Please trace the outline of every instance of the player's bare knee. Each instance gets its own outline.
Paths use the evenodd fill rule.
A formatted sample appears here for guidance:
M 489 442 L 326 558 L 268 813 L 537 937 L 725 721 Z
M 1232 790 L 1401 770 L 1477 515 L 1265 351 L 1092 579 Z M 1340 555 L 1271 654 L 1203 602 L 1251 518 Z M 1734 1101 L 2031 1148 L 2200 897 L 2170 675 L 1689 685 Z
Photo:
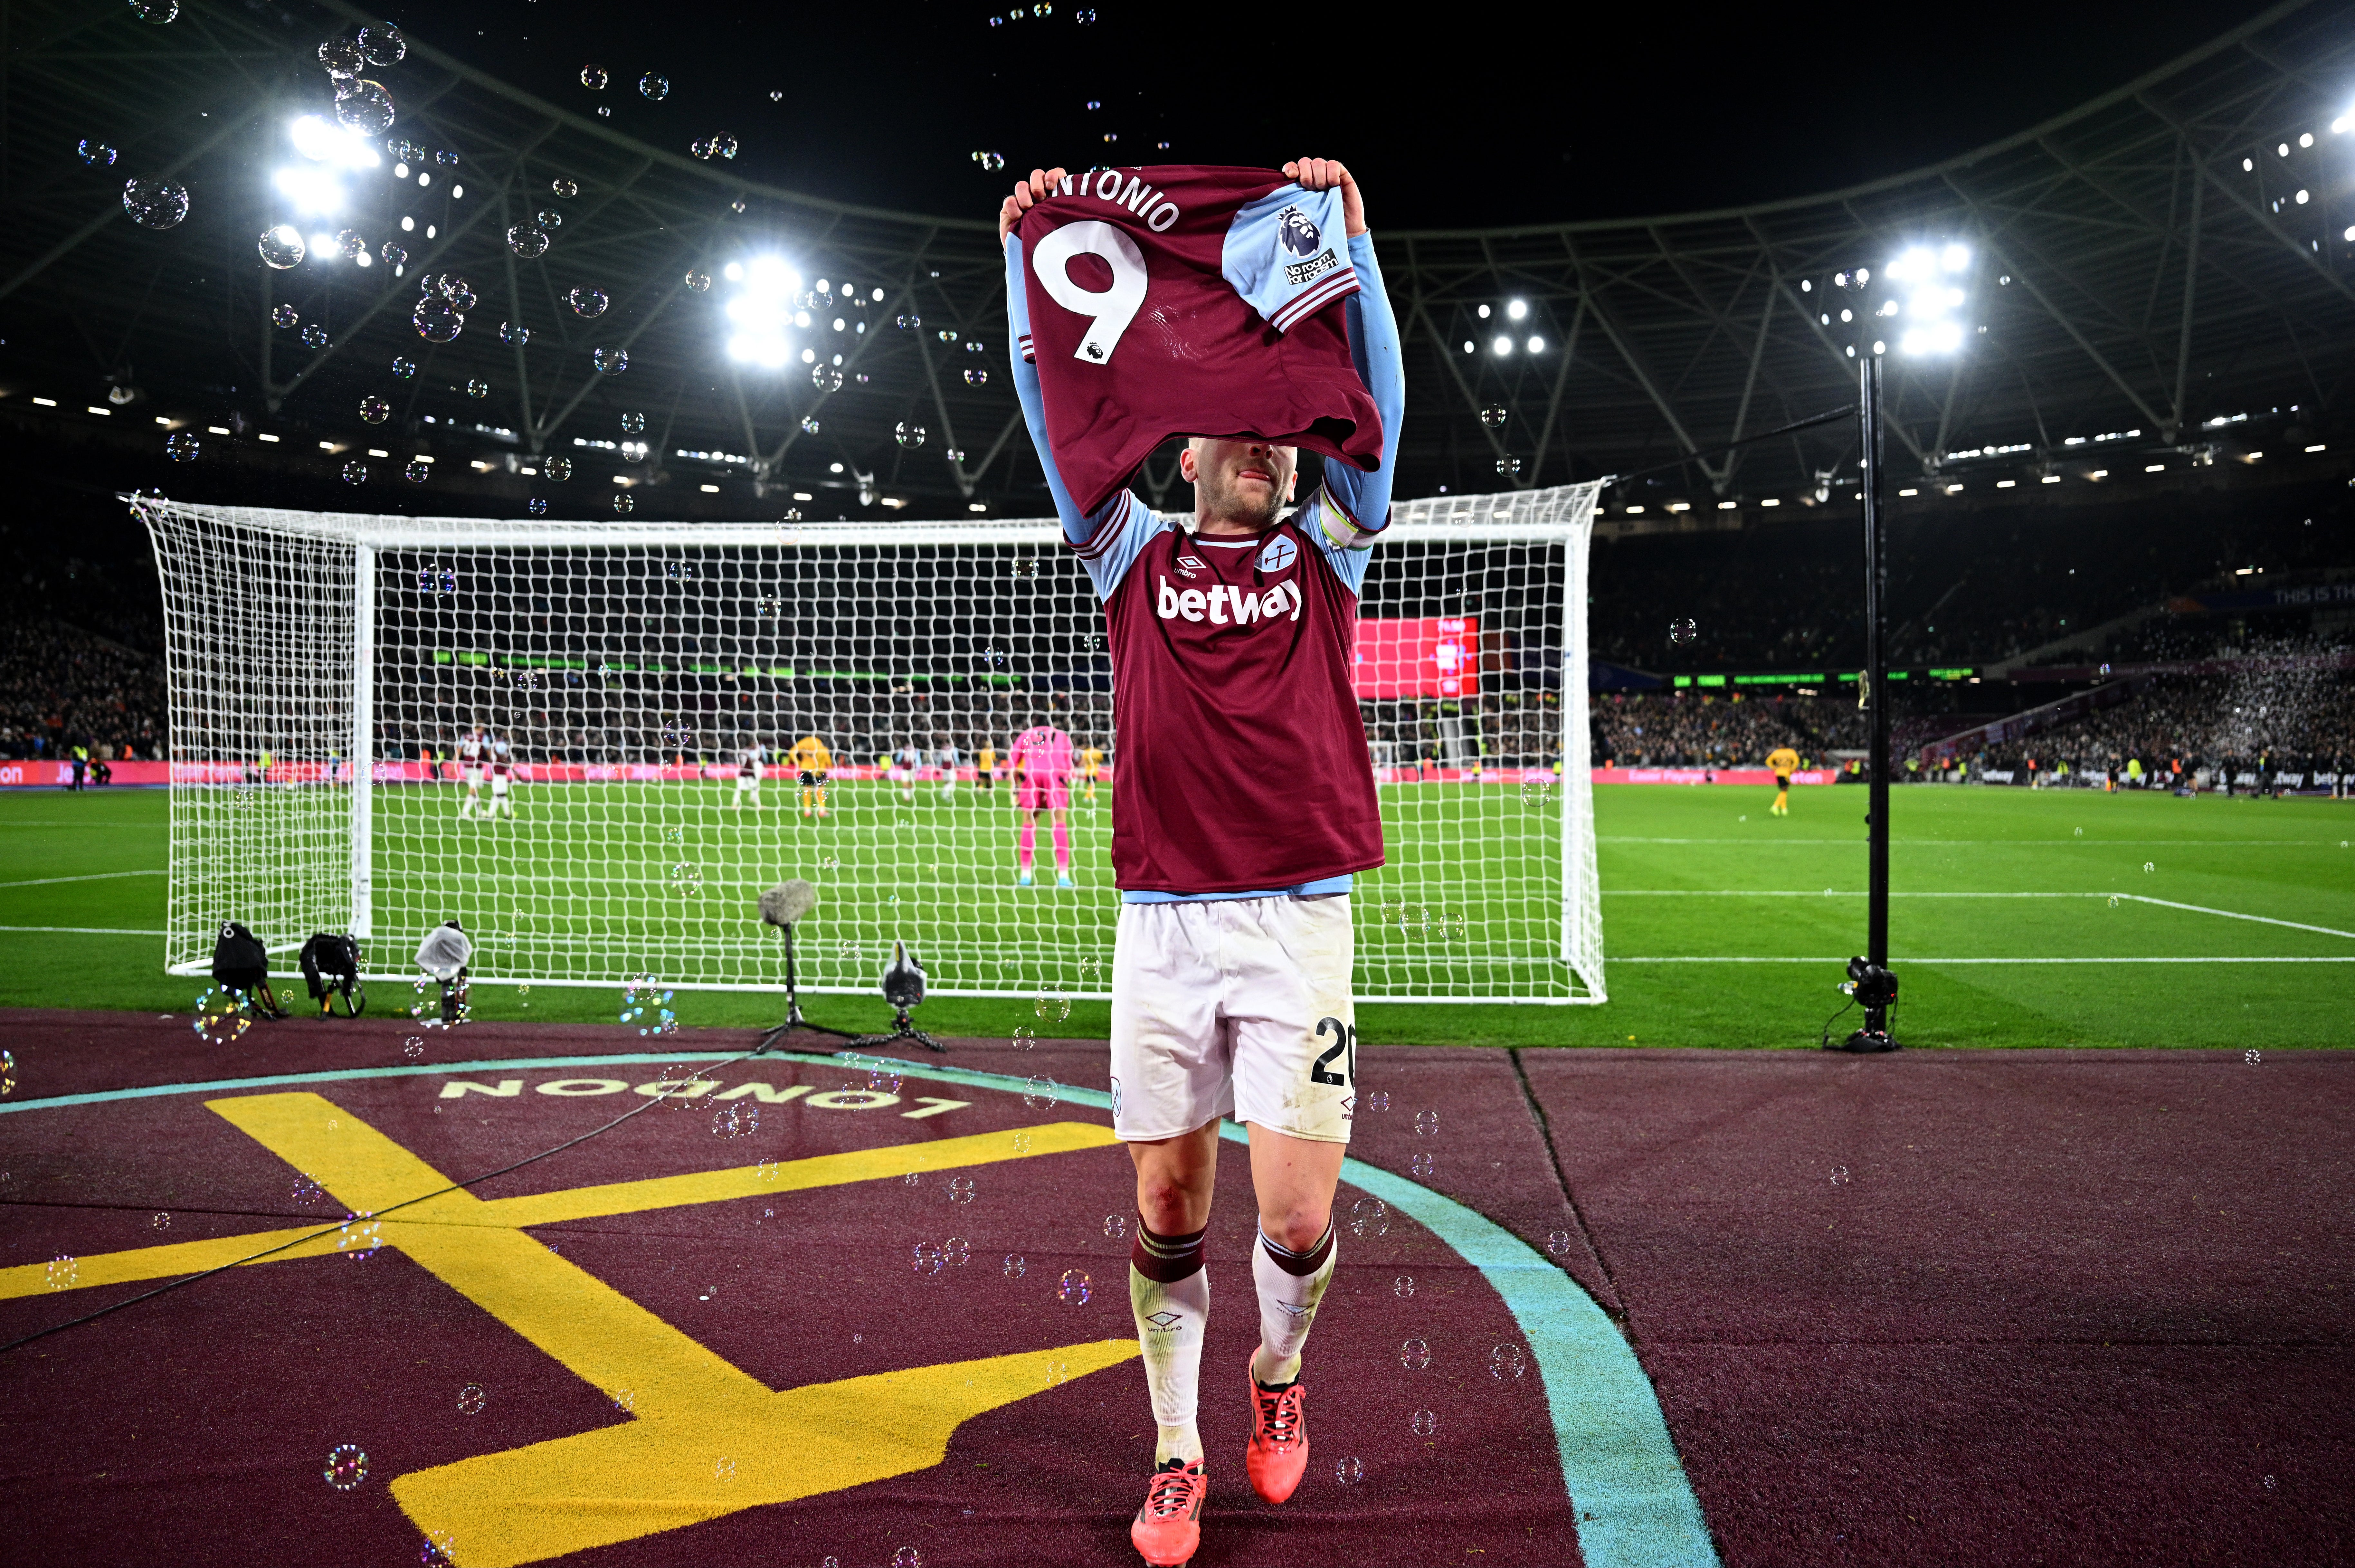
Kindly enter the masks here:
M 1273 1215 L 1263 1209 L 1260 1223 L 1263 1233 L 1280 1245 L 1295 1252 L 1304 1252 L 1313 1248 L 1323 1239 L 1330 1221 L 1330 1206 L 1317 1207 L 1304 1203 L 1288 1207 Z
M 1141 1177 L 1138 1185 L 1138 1211 L 1146 1226 L 1158 1235 L 1185 1234 L 1200 1228 L 1204 1221 L 1195 1218 L 1198 1211 L 1207 1213 L 1208 1197 L 1197 1194 L 1184 1184 L 1164 1178 Z

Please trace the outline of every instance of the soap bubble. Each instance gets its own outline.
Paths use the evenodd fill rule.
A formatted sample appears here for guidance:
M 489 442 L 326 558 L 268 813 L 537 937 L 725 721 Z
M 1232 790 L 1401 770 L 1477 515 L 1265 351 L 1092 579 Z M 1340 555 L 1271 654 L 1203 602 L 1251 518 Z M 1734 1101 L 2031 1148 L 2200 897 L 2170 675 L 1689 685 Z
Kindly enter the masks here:
M 646 72 L 641 79 L 638 91 L 650 101 L 659 101 L 666 97 L 670 90 L 670 83 L 666 78 L 653 72 Z
M 368 1467 L 368 1456 L 357 1445 L 344 1444 L 336 1446 L 327 1456 L 322 1475 L 330 1486 L 340 1491 L 349 1491 L 366 1479 Z
M 396 27 L 384 21 L 362 26 L 357 36 L 358 47 L 369 63 L 381 66 L 398 63 L 406 56 L 405 39 Z
M 1357 1200 L 1352 1206 L 1348 1225 L 1353 1234 L 1359 1236 L 1377 1236 L 1386 1233 L 1388 1209 L 1386 1202 L 1376 1198 L 1367 1197 Z
M 634 498 L 627 490 L 615 492 L 612 501 L 613 510 L 618 515 L 629 515 L 634 511 Z M 698 891 L 700 891 L 700 871 L 697 874 Z
M 610 346 L 595 348 L 592 357 L 596 369 L 605 375 L 618 375 L 626 370 L 629 361 L 627 351 L 620 347 Z
M 323 42 L 317 48 L 316 55 L 321 63 L 333 76 L 346 77 L 357 74 L 364 60 L 358 44 L 350 38 L 338 37 Z
M 317 1200 L 323 1194 L 323 1189 L 315 1179 L 309 1174 L 298 1172 L 291 1192 L 292 1200 L 298 1203 L 308 1203 Z
M 584 285 L 576 285 L 568 292 L 566 299 L 576 314 L 584 318 L 594 318 L 602 315 L 608 307 L 608 296 L 601 290 Z
M 914 1273 L 920 1277 L 929 1277 L 941 1272 L 944 1263 L 942 1250 L 929 1242 L 919 1242 L 913 1246 L 911 1264 Z
M 1336 1480 L 1343 1485 L 1356 1484 L 1363 1479 L 1363 1467 L 1361 1461 L 1354 1456 L 1338 1460 L 1336 1468 Z
M 1427 1342 L 1420 1339 L 1410 1339 L 1401 1343 L 1400 1354 L 1402 1366 L 1411 1371 L 1419 1371 L 1427 1368 L 1431 1358 Z
M 302 342 L 314 348 L 325 348 L 328 343 L 328 336 L 323 325 L 314 323 L 304 327 L 300 336 Z
M 1519 1343 L 1508 1343 L 1493 1347 L 1488 1357 L 1488 1365 L 1492 1377 L 1501 1380 L 1517 1380 L 1523 1376 L 1527 1369 L 1526 1352 Z
M 389 240 L 383 243 L 379 249 L 379 255 L 384 263 L 397 270 L 403 267 L 409 259 L 409 253 L 405 248 Z
M 558 197 L 570 198 L 577 196 L 579 187 L 576 182 L 570 178 L 559 176 L 551 181 L 550 189 Z
M 1078 1306 L 1085 1305 L 1091 1297 L 1092 1281 L 1086 1273 L 1075 1269 L 1067 1271 L 1062 1275 L 1058 1287 L 1059 1299 L 1068 1304 Z
M 368 249 L 366 240 L 357 230 L 346 229 L 339 231 L 336 237 L 336 245 L 338 251 L 346 260 L 357 260 Z
M 339 1253 L 354 1261 L 364 1261 L 372 1256 L 381 1244 L 380 1222 L 375 1220 L 370 1211 L 347 1213 L 344 1223 L 337 1228 L 336 1245 Z
M 986 370 L 977 367 L 965 369 L 964 379 L 968 385 L 977 387 L 985 385 L 988 378 Z
M 2146 862 L 2143 869 L 2147 874 L 2155 871 L 2155 864 L 2151 862 Z
M 805 415 L 799 421 L 800 427 L 805 434 L 818 434 L 821 429 L 821 421 L 815 416 Z
M 943 1251 L 946 1263 L 953 1267 L 963 1267 L 970 1259 L 970 1246 L 964 1238 L 952 1236 L 943 1243 Z
M 1431 1154 L 1416 1154 L 1412 1158 L 1411 1165 L 1412 1173 L 1418 1178 L 1429 1178 L 1433 1174 L 1435 1167 L 1434 1158 Z
M 896 325 L 902 330 L 920 328 L 922 325 L 922 319 L 919 315 L 912 313 L 900 315 L 896 319 Z
M 641 1037 L 674 1033 L 677 1029 L 676 1016 L 670 1006 L 674 993 L 651 974 L 634 976 L 625 985 L 618 1021 L 625 1025 L 636 1025 Z
M 453 341 L 462 332 L 464 323 L 464 315 L 446 299 L 437 295 L 428 295 L 419 301 L 412 312 L 412 325 L 420 336 L 431 342 L 444 344 Z
M 393 123 L 396 114 L 394 101 L 387 89 L 380 82 L 353 77 L 339 83 L 336 105 L 336 118 L 347 128 L 364 134 L 373 134 L 386 130 Z
M 553 482 L 564 482 L 569 480 L 572 472 L 572 464 L 570 459 L 562 456 L 549 457 L 542 465 L 545 476 Z
M 1670 641 L 1677 646 L 1689 646 L 1697 641 L 1698 632 L 1696 623 L 1688 617 L 1672 622 L 1669 630 Z
M 195 461 L 199 454 L 199 440 L 193 432 L 176 432 L 167 435 L 165 446 L 167 454 L 174 461 L 185 463 Z
M 896 1550 L 892 1560 L 891 1568 L 922 1568 L 922 1559 L 920 1552 L 912 1545 L 903 1545 Z
M 1481 409 L 1478 416 L 1481 423 L 1486 427 L 1492 430 L 1502 428 L 1508 422 L 1508 413 L 1502 406 L 1491 404 Z
M 1026 1107 L 1035 1110 L 1052 1108 L 1059 1101 L 1057 1087 L 1050 1079 L 1042 1075 L 1030 1077 L 1026 1083 L 1023 1094 L 1023 1101 Z
M 708 292 L 711 284 L 711 277 L 708 272 L 698 269 L 691 269 L 683 277 L 684 285 L 689 292 L 699 293 Z
M 1005 158 L 1001 153 L 977 150 L 971 154 L 971 158 L 986 171 L 994 172 L 1000 170 L 1005 166 Z
M 1002 1264 L 1002 1274 L 1008 1278 L 1021 1278 L 1027 1272 L 1027 1260 L 1020 1254 L 1008 1253 L 1004 1259 Z
M 552 231 L 563 227 L 564 216 L 561 211 L 554 208 L 541 208 L 536 212 L 532 220 L 538 228 Z
M 952 327 L 936 330 L 937 340 L 944 344 L 953 344 L 959 340 L 960 333 Z
M 281 328 L 289 328 L 297 325 L 301 319 L 299 314 L 292 304 L 282 304 L 273 307 L 271 317 L 272 324 Z
M 928 433 L 923 426 L 906 421 L 902 421 L 896 425 L 894 433 L 896 442 L 904 449 L 913 449 L 922 446 Z
M 645 415 L 642 412 L 623 412 L 621 417 L 621 426 L 624 433 L 642 433 L 645 427 Z
M 1439 1119 L 1436 1110 L 1425 1110 L 1417 1114 L 1415 1120 L 1415 1129 L 1418 1136 L 1435 1136 L 1438 1130 Z
M 1830 1170 L 1830 1182 L 1834 1185 L 1849 1185 L 1851 1179 L 1849 1168 L 1843 1165 L 1834 1165 Z
M 522 347 L 528 344 L 531 335 L 528 327 L 517 324 L 502 322 L 499 330 L 499 336 L 502 342 L 510 346 Z
M 421 458 L 413 458 L 404 465 L 404 477 L 410 483 L 421 484 L 430 476 L 431 465 Z
M 469 1416 L 479 1414 L 487 1403 L 485 1392 L 479 1384 L 469 1383 L 460 1390 L 457 1399 L 457 1406 L 461 1413 Z
M 1391 1098 L 1388 1091 L 1376 1091 L 1367 1096 L 1368 1108 L 1372 1111 L 1386 1112 L 1391 1108 Z
M 506 242 L 511 251 L 519 258 L 533 259 L 544 254 L 549 245 L 550 238 L 546 229 L 533 225 L 516 225 L 506 230 Z
M 2245 1065 L 2254 1065 L 2261 1064 L 2262 1058 L 2259 1050 L 2249 1050 L 2244 1052 L 2243 1060 Z
M 421 1059 L 423 1052 L 423 1042 L 419 1037 L 408 1037 L 404 1046 L 404 1055 L 411 1060 Z
M 1127 1221 L 1124 1215 L 1114 1213 L 1106 1216 L 1103 1221 L 1103 1234 L 1109 1239 L 1117 1241 L 1125 1239 Z
M 1543 809 L 1550 805 L 1553 780 L 1546 777 L 1524 778 L 1520 787 L 1521 801 L 1526 808 Z
M 1011 1042 L 1015 1048 L 1024 1050 L 1032 1049 L 1035 1045 L 1037 1037 L 1035 1031 L 1028 1026 L 1018 1026 L 1014 1032 Z
M 279 224 L 262 231 L 258 240 L 258 251 L 267 265 L 277 270 L 290 270 L 304 261 L 306 253 L 304 242 L 298 229 L 290 224 Z
M 1548 1238 L 1548 1251 L 1557 1256 L 1566 1256 L 1572 1249 L 1572 1239 L 1568 1232 L 1560 1230 L 1550 1232 Z
M 975 1183 L 973 1178 L 962 1176 L 952 1177 L 948 1184 L 948 1200 L 954 1205 L 968 1205 L 974 1200 Z
M 178 0 L 127 0 L 132 13 L 142 21 L 159 26 L 168 24 L 176 18 L 178 13 Z
M 830 393 L 841 388 L 843 378 L 839 368 L 822 363 L 814 367 L 812 372 L 812 381 L 815 388 L 822 393 Z
M 117 150 L 109 144 L 91 139 L 84 139 L 78 144 L 78 153 L 85 164 L 95 166 L 111 166 L 117 160 Z
M 245 993 L 218 986 L 208 989 L 197 998 L 193 1029 L 207 1045 L 218 1047 L 232 1044 L 250 1028 L 253 1021 L 248 1011 L 248 999 Z
M 1059 983 L 1044 982 L 1039 988 L 1034 1010 L 1036 1016 L 1060 1021 L 1068 1019 L 1071 1007 L 1070 996 Z
M 417 368 L 415 362 L 402 357 L 396 357 L 391 362 L 390 370 L 399 379 L 406 379 L 414 378 Z
M 437 1530 L 429 1532 L 421 1546 L 419 1556 L 421 1568 L 454 1568 L 456 1548 L 454 1539 L 446 1531 Z
M 45 1265 L 45 1285 L 48 1290 L 59 1291 L 73 1287 L 79 1279 L 79 1261 L 73 1255 L 61 1253 Z
M 161 181 L 133 178 L 125 183 L 122 198 L 124 210 L 140 226 L 157 230 L 170 229 L 186 217 L 189 199 L 187 188 Z
M 1508 477 L 1518 475 L 1522 466 L 1522 460 L 1518 456 L 1498 457 L 1494 466 L 1497 474 Z
M 602 66 L 591 64 L 583 67 L 581 72 L 581 80 L 583 86 L 593 91 L 602 90 L 608 83 L 608 72 Z
M 1401 1275 L 1395 1277 L 1393 1283 L 1393 1293 L 1401 1298 L 1411 1298 L 1414 1294 L 1415 1283 L 1412 1275 Z
M 625 1413 L 633 1413 L 634 1410 L 634 1392 L 625 1387 L 613 1391 L 610 1400 L 615 1409 Z
M 1435 1413 L 1426 1409 L 1417 1409 L 1411 1417 L 1411 1429 L 1416 1435 L 1428 1436 L 1435 1432 L 1437 1423 Z

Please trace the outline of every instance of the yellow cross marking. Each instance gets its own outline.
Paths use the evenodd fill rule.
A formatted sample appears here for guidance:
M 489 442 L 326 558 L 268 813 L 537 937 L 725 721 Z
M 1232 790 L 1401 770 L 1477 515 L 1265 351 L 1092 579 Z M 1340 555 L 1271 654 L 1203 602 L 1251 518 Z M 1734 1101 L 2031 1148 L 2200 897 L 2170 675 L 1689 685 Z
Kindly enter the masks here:
M 379 1221 L 382 1239 L 605 1393 L 632 1390 L 634 1417 L 599 1430 L 397 1477 L 391 1492 L 421 1531 L 447 1536 L 463 1568 L 522 1563 L 641 1537 L 757 1506 L 835 1491 L 936 1466 L 962 1422 L 1046 1389 L 1050 1365 L 1060 1360 L 1075 1378 L 1136 1356 L 1136 1341 L 1114 1339 L 773 1391 L 527 1234 L 522 1227 L 944 1169 L 1104 1146 L 1115 1140 L 1108 1128 L 1070 1122 L 1030 1128 L 1028 1152 L 1017 1153 L 1013 1131 L 499 1200 L 440 1190 L 449 1179 L 364 1122 L 314 1093 L 277 1093 L 208 1101 L 208 1107 L 322 1185 L 346 1210 L 385 1211 L 424 1191 L 436 1194 Z M 309 1234 L 313 1226 L 80 1258 L 76 1287 L 175 1275 L 240 1260 L 261 1248 Z M 0 1297 L 46 1290 L 46 1264 L 0 1268 Z M 275 1253 L 270 1261 L 335 1252 L 332 1234 Z

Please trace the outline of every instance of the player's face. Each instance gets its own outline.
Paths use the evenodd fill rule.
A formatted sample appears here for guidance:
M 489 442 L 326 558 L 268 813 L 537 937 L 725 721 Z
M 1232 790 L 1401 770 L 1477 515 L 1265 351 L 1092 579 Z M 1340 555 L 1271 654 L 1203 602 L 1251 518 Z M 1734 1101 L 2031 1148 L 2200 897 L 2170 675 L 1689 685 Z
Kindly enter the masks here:
M 1222 523 L 1238 526 L 1241 531 L 1254 531 L 1270 526 L 1291 498 L 1296 476 L 1297 448 L 1253 441 L 1234 441 L 1194 438 L 1180 457 L 1181 475 L 1197 487 L 1197 517 L 1205 527 Z

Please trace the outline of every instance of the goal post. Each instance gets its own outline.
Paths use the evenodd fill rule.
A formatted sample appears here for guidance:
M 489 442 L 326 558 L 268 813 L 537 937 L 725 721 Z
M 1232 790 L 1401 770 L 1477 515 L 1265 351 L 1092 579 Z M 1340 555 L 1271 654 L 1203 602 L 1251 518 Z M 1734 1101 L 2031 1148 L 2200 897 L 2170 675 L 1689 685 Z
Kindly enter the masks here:
M 173 771 L 166 968 L 202 974 L 221 920 L 242 920 L 279 953 L 324 930 L 360 935 L 373 977 L 410 978 L 408 955 L 429 927 L 454 917 L 475 939 L 478 980 L 607 987 L 646 971 L 689 988 L 783 989 L 783 944 L 757 918 L 760 891 L 794 876 L 815 884 L 820 904 L 797 928 L 796 976 L 810 992 L 868 992 L 894 939 L 911 943 L 941 996 L 1107 996 L 1116 891 L 1111 885 L 1112 781 L 1122 763 L 1101 605 L 1052 520 L 764 525 L 464 519 L 299 512 L 130 497 L 153 539 L 165 600 Z M 1402 503 L 1365 577 L 1354 670 L 1384 818 L 1386 865 L 1357 880 L 1357 987 L 1362 1001 L 1567 1003 L 1605 998 L 1589 766 L 1585 577 L 1595 485 Z M 1019 830 L 1006 757 L 1013 735 L 1049 722 L 1102 758 L 1094 788 L 1075 778 L 1064 823 L 1036 822 L 1032 885 L 1018 885 Z M 476 724 L 509 748 L 506 787 L 462 777 L 457 743 Z M 788 752 L 811 736 L 829 753 L 823 792 L 802 787 Z M 1075 888 L 1056 887 L 1054 839 L 1068 835 Z M 750 747 L 764 749 L 755 789 L 739 787 Z

